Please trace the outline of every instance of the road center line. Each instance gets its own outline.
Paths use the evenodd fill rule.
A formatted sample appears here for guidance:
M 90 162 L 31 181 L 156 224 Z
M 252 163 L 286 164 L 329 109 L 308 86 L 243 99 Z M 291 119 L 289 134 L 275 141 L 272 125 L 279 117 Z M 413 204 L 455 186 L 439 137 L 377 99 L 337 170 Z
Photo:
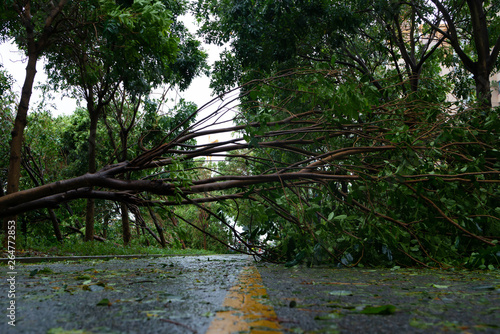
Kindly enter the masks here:
M 231 288 L 226 297 L 223 304 L 224 310 L 217 312 L 216 317 L 212 322 L 206 334 L 229 334 L 234 333 L 269 334 L 282 333 L 281 327 L 277 320 L 276 314 L 271 306 L 264 303 L 267 299 L 267 293 L 262 281 L 260 274 L 255 266 L 249 266 L 242 269 L 239 278 L 239 283 Z

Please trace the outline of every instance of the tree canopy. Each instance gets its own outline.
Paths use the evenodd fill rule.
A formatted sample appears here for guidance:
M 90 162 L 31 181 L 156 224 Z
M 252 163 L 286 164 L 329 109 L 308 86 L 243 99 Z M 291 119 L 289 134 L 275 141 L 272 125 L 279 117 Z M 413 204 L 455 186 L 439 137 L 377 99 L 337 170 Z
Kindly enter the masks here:
M 208 42 L 227 46 L 211 70 L 212 86 L 218 96 L 199 108 L 184 100 L 166 112 L 160 112 L 163 101 L 149 98 L 151 88 L 169 84 L 184 89 L 204 68 L 205 55 L 200 49 L 200 42 L 189 34 L 177 18 L 186 11 L 186 2 L 136 1 L 124 3 L 103 0 L 72 4 L 83 8 L 63 15 L 63 34 L 44 49 L 52 88 L 71 88 L 86 101 L 86 108 L 56 120 L 41 110 L 29 118 L 24 148 L 21 188 L 0 197 L 0 217 L 33 217 L 50 222 L 57 239 L 64 241 L 68 234 L 56 232 L 58 227 L 81 234 L 83 225 L 72 207 L 86 208 L 86 240 L 101 239 L 110 235 L 114 220 L 119 220 L 124 244 L 131 242 L 129 218 L 133 216 L 137 231 L 163 245 L 208 247 L 207 236 L 232 249 L 244 243 L 248 252 L 289 265 L 328 261 L 340 266 L 369 265 L 469 266 L 491 269 L 498 265 L 500 228 L 498 107 L 492 107 L 490 77 L 498 68 L 499 28 L 497 4 L 477 1 L 411 1 L 266 1 L 200 0 L 191 6 L 201 26 L 199 34 Z M 232 139 L 208 142 L 203 137 L 219 138 L 230 132 Z M 463 85 L 463 75 L 473 75 L 474 86 Z M 50 125 L 51 119 L 65 125 L 59 130 Z M 232 122 L 222 120 L 229 112 Z

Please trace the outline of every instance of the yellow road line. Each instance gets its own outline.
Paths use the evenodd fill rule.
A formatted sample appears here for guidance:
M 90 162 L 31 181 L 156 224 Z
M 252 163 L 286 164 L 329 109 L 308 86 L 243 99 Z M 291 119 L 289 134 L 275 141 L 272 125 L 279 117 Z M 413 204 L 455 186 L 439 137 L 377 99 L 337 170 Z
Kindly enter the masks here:
M 217 312 L 216 317 L 212 322 L 206 334 L 225 334 L 240 333 L 263 334 L 273 334 L 282 333 L 281 327 L 277 320 L 276 314 L 271 306 L 263 303 L 266 299 L 267 293 L 262 281 L 261 277 L 256 267 L 252 266 L 243 268 L 239 278 L 239 283 L 230 289 L 224 301 L 223 306 L 226 310 Z

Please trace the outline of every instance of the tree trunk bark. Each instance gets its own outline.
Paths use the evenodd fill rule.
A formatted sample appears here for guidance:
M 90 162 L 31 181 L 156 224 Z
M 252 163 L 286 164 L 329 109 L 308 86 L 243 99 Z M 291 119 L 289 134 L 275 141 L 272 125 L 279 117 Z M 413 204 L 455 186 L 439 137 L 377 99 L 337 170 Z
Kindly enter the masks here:
M 474 77 L 476 88 L 476 94 L 477 100 L 482 108 L 492 108 L 492 96 L 490 83 L 489 78 L 489 73 L 481 68 L 478 72 Z
M 84 240 L 87 241 L 92 241 L 94 238 L 94 224 L 95 204 L 95 200 L 91 198 L 90 197 L 87 201 L 86 210 L 86 221 L 85 232 L 85 236 Z
M 87 104 L 88 110 L 90 117 L 90 123 L 89 140 L 88 138 L 89 146 L 89 160 L 88 173 L 96 173 L 96 139 L 97 133 L 98 111 L 94 107 L 94 97 L 92 93 L 92 87 L 89 93 Z M 94 226 L 95 222 L 94 218 L 95 212 L 95 200 L 90 198 L 87 201 L 86 214 L 86 218 L 85 241 L 92 241 L 94 238 Z
M 22 90 L 21 98 L 18 107 L 13 130 L 11 134 L 12 138 L 10 145 L 10 155 L 6 193 L 9 194 L 19 191 L 19 187 L 21 163 L 21 156 L 24 130 L 27 123 L 27 115 L 29 106 L 29 102 L 32 94 L 32 89 L 36 72 L 36 66 L 38 58 L 38 51 L 37 51 L 33 40 L 31 39 L 28 44 L 28 61 L 26 69 L 26 75 Z M 3 221 L 4 241 L 3 239 L 4 246 L 7 246 L 8 226 L 8 221 L 16 221 L 18 217 L 14 216 L 12 217 L 6 217 Z
M 34 40 L 36 36 L 29 4 L 21 8 L 15 2 L 12 5 L 15 11 L 18 12 L 20 20 L 26 30 L 26 34 L 28 57 L 25 80 L 23 84 L 22 92 L 12 133 L 12 140 L 10 144 L 10 155 L 7 186 L 7 194 L 14 193 L 19 190 L 20 171 L 21 161 L 21 154 L 24 130 L 27 122 L 27 116 L 34 80 L 36 73 L 36 66 L 40 53 L 44 50 L 51 35 L 55 33 L 53 27 L 54 21 L 68 1 L 66 0 L 60 0 L 57 5 L 53 5 L 47 17 L 41 34 L 37 40 Z M 8 221 L 16 221 L 17 217 L 4 217 L 3 228 L 5 237 L 3 241 L 4 245 L 7 246 L 8 236 Z
M 60 229 L 59 222 L 55 213 L 53 209 L 48 209 L 50 217 L 51 217 L 52 223 L 54 230 L 55 235 L 57 240 L 62 243 L 63 242 L 63 238 Z
M 31 154 L 31 151 L 29 147 L 25 147 L 25 155 L 21 159 L 21 163 L 36 187 L 41 185 L 45 185 L 43 171 L 33 158 Z M 53 209 L 49 208 L 48 210 L 52 223 L 54 229 L 54 233 L 58 241 L 62 243 L 63 239 L 60 229 L 59 222 L 55 213 Z M 31 167 L 29 163 L 31 161 L 38 172 L 38 179 L 35 173 Z
M 124 245 L 128 245 L 130 242 L 132 236 L 130 228 L 130 225 L 128 213 L 128 209 L 125 203 L 121 203 L 122 211 L 122 227 L 123 239 Z M 121 158 L 117 162 L 126 161 L 127 159 L 128 132 L 126 132 L 122 129 L 120 132 L 121 142 L 121 148 L 122 150 L 121 154 Z M 129 179 L 129 173 L 125 173 L 124 178 L 125 180 Z
M 489 69 L 490 57 L 489 31 L 486 21 L 486 14 L 483 7 L 483 0 L 466 0 L 471 14 L 473 37 L 477 55 L 476 71 L 473 73 L 476 86 L 476 97 L 481 106 L 488 108 L 492 107 L 491 99 L 492 97 L 490 83 L 490 74 L 491 70 Z
M 103 223 L 103 238 L 107 239 L 108 237 L 107 232 L 108 234 L 109 222 L 109 217 L 110 217 L 109 213 L 105 215 Z
M 166 247 L 166 240 L 164 234 L 163 228 L 158 221 L 156 216 L 153 210 L 148 205 L 148 210 L 155 226 L 157 230 L 160 239 L 160 243 L 163 249 L 164 248 Z
M 141 233 L 141 229 L 139 225 L 138 223 L 137 225 L 137 221 L 135 225 L 136 227 L 137 236 L 140 237 Z
M 491 99 L 491 89 L 489 80 L 489 76 L 494 67 L 498 53 L 498 45 L 495 45 L 493 52 L 490 46 L 490 32 L 486 20 L 486 13 L 483 6 L 484 0 L 466 0 L 469 10 L 472 27 L 472 41 L 466 41 L 468 45 L 473 45 L 475 49 L 473 53 L 475 57 L 469 56 L 462 47 L 462 42 L 457 31 L 456 24 L 452 16 L 441 1 L 437 0 L 432 0 L 441 13 L 448 26 L 449 42 L 462 62 L 466 70 L 470 72 L 474 77 L 476 88 L 476 98 L 480 105 L 485 108 L 489 108 L 492 106 Z M 477 57 L 477 61 L 473 60 Z
M 130 226 L 129 215 L 129 211 L 127 206 L 125 203 L 121 203 L 121 207 L 122 225 L 123 240 L 124 246 L 128 245 L 130 243 L 131 237 Z

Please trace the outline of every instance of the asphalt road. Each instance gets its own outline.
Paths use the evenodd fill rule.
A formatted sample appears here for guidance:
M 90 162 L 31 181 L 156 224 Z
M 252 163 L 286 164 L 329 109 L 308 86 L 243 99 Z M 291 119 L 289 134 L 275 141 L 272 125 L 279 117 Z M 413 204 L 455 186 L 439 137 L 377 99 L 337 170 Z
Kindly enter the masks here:
M 5 314 L 0 324 L 0 333 L 48 333 L 53 334 L 74 333 L 204 333 L 208 334 L 245 333 L 500 333 L 500 271 L 480 272 L 405 269 L 351 269 L 294 267 L 289 269 L 279 265 L 255 263 L 248 256 L 236 255 L 207 256 L 71 261 L 51 263 L 17 264 L 13 276 L 9 267 L 1 266 L 0 304 Z

